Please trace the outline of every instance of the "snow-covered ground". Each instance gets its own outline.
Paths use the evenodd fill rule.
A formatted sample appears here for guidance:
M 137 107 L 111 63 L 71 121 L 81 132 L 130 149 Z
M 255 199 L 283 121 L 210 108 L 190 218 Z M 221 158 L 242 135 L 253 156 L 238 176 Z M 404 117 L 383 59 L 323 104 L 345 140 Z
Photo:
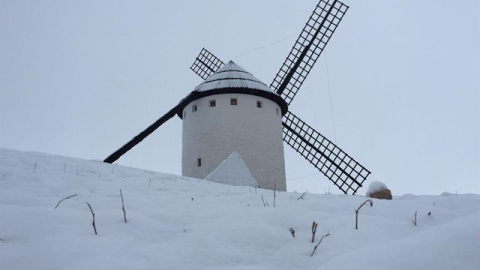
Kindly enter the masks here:
M 300 200 L 301 193 L 277 192 L 274 203 L 273 191 L 225 185 L 173 175 L 140 170 L 93 161 L 0 149 L 0 268 L 5 270 L 24 269 L 223 269 L 473 269 L 480 269 L 480 195 L 465 194 L 459 195 L 445 193 L 440 196 L 418 196 L 412 195 L 394 196 L 392 201 L 373 200 L 373 207 L 366 205 L 359 211 L 359 229 L 355 230 L 355 210 L 366 198 L 361 196 L 305 194 Z M 94 234 L 91 214 L 86 202 L 93 207 L 98 235 Z M 124 224 L 120 188 L 123 194 L 128 222 Z M 311 243 L 313 221 L 318 222 L 315 243 Z M 316 243 L 328 232 L 314 254 L 310 256 Z M 60 200 L 74 194 L 78 195 L 64 201 L 55 209 Z M 294 228 L 295 238 L 290 234 L 289 228 Z M 417 226 L 413 225 L 415 211 Z

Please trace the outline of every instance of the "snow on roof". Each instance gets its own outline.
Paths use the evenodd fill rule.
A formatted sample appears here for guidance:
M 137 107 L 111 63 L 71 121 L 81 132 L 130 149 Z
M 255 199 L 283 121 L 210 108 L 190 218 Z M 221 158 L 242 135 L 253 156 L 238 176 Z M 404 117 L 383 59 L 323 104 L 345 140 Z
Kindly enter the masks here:
M 232 61 L 230 61 L 214 73 L 209 77 L 201 84 L 197 86 L 194 90 L 200 92 L 214 90 L 218 89 L 235 88 L 239 88 L 254 89 L 261 90 L 269 92 L 273 92 L 268 86 L 255 77 L 250 73 L 241 67 L 236 64 Z
M 214 73 L 198 86 L 188 95 L 180 101 L 176 108 L 178 117 L 183 118 L 182 110 L 192 101 L 206 96 L 231 93 L 237 93 L 254 95 L 266 98 L 271 100 L 278 104 L 281 109 L 283 116 L 288 110 L 288 105 L 284 99 L 280 95 L 273 91 L 265 84 L 241 67 L 236 64 L 232 61 L 230 61 Z

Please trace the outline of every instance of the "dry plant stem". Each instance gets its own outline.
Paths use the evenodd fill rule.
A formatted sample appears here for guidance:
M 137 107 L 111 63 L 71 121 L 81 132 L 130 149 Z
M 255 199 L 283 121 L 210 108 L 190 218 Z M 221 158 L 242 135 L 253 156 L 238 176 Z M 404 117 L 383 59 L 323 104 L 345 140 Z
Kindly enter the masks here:
M 92 214 L 93 220 L 92 225 L 94 229 L 95 235 L 97 235 L 97 232 L 95 222 L 95 215 L 91 206 L 87 201 L 86 203 L 88 206 Z
M 124 217 L 124 222 L 127 223 L 126 215 L 126 211 L 124 206 L 124 202 L 122 190 L 120 188 L 120 192 L 122 204 L 122 209 Z
M 312 238 L 311 242 L 314 243 L 315 235 L 318 224 L 317 222 L 316 224 L 315 220 L 312 224 Z
M 276 182 L 274 183 L 273 198 L 273 207 L 275 207 L 276 195 Z
M 294 239 L 295 237 L 295 232 L 293 228 L 290 228 L 289 230 L 290 232 L 293 237 Z
M 330 233 L 325 234 L 327 235 L 322 236 L 318 243 L 315 246 L 311 254 L 311 258 L 313 256 L 318 246 L 319 246 L 323 239 L 324 238 L 330 235 Z
M 355 211 L 356 215 L 355 225 L 355 229 L 358 230 L 358 213 L 362 206 L 368 203 L 369 203 L 372 208 L 373 206 L 373 201 L 369 199 L 367 200 L 360 205 Z
M 309 191 L 307 189 L 306 191 L 302 193 L 302 195 L 298 198 L 296 199 L 298 200 L 302 199 L 303 201 L 304 197 L 303 199 L 304 195 Z
M 266 204 L 264 200 L 263 195 L 261 196 L 264 207 L 266 207 Z
M 70 198 L 77 196 L 77 194 L 75 194 L 70 196 L 69 196 L 60 200 L 57 204 L 54 209 L 56 209 L 62 201 L 63 201 Z
M 36 161 L 34 165 L 33 174 L 34 174 L 36 169 L 37 163 Z
M 414 220 L 412 222 L 416 227 L 417 225 L 417 211 L 415 211 Z

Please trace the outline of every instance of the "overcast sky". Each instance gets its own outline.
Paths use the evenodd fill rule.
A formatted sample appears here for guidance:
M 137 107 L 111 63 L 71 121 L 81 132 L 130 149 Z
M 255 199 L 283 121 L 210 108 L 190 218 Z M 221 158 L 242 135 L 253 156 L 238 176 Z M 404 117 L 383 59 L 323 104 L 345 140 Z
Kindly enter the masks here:
M 249 1 L 218 0 L 198 1 L 76 1 L 0 0 L 0 61 L 1 75 L 0 98 L 0 147 L 28 151 L 37 151 L 66 156 L 102 160 L 169 110 L 202 81 L 189 68 L 203 46 L 226 62 L 232 60 L 269 85 L 318 1 L 314 0 L 294 1 L 277 0 Z M 324 52 L 291 105 L 290 110 L 333 141 L 372 172 L 359 193 L 363 195 L 371 181 L 382 181 L 396 194 L 480 193 L 480 35 L 479 2 L 475 0 L 451 1 L 353 1 L 344 0 L 350 8 Z M 175 174 L 181 174 L 181 120 L 175 117 L 119 160 L 118 164 Z M 285 144 L 287 183 L 288 190 L 341 193 L 326 178 Z

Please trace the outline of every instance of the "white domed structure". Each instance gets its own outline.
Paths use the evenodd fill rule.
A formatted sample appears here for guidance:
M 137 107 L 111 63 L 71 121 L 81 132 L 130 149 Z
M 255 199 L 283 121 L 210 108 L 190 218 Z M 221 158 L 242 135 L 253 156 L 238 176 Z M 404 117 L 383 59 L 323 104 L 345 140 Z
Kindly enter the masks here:
M 282 115 L 287 112 L 288 107 L 285 101 L 267 86 L 241 67 L 231 61 L 214 73 L 198 86 L 194 90 L 182 103 L 186 104 L 179 113 L 183 121 L 182 175 L 203 179 L 211 173 L 226 159 L 235 151 L 239 154 L 261 188 L 274 189 L 285 191 L 286 187 L 282 127 Z

